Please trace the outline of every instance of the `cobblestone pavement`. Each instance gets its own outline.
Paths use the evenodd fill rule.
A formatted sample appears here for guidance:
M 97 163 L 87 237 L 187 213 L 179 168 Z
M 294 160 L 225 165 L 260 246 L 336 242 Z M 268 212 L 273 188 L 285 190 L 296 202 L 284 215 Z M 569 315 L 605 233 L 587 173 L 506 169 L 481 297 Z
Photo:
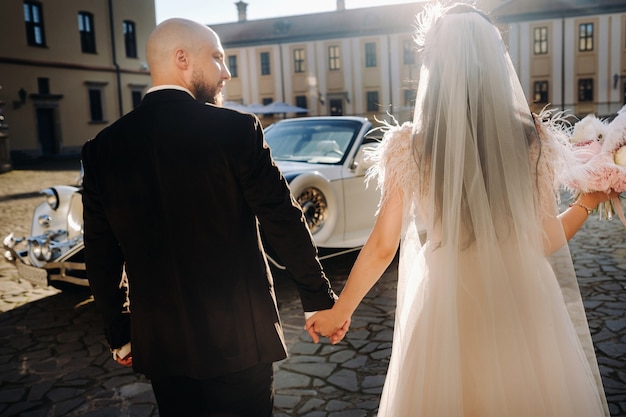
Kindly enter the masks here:
M 117 365 L 112 359 L 105 344 L 99 317 L 86 289 L 66 288 L 62 291 L 51 288 L 37 288 L 19 280 L 12 265 L 0 259 L 0 416 L 42 417 L 46 416 L 135 417 L 158 416 L 150 384 L 145 378 Z M 314 345 L 303 330 L 302 310 L 293 285 L 282 272 L 276 275 L 277 297 L 291 357 L 275 365 L 275 417 L 299 416 L 312 417 L 358 417 L 375 416 L 390 353 L 395 306 L 396 268 L 395 262 L 368 295 L 354 316 L 350 332 L 344 341 L 334 347 L 326 342 Z M 596 348 L 612 417 L 626 415 L 626 231 L 617 220 L 608 222 L 591 219 L 570 243 Z M 73 160 L 21 168 L 0 175 L 0 239 L 13 230 L 18 235 L 28 235 L 33 207 L 43 200 L 36 191 L 49 185 L 74 183 L 78 173 L 78 163 Z M 325 261 L 325 266 L 336 290 L 340 291 L 356 255 L 351 254 Z

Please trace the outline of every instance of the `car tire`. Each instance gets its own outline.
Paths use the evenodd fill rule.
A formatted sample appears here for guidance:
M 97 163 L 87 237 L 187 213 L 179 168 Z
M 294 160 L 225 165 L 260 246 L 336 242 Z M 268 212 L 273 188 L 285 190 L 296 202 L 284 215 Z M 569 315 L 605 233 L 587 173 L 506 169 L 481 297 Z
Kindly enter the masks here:
M 321 246 L 334 235 L 339 214 L 339 209 L 338 201 L 332 188 L 329 180 L 317 172 L 302 174 L 291 181 L 290 186 L 293 196 L 300 205 L 307 220 L 307 224 L 314 238 L 316 245 Z

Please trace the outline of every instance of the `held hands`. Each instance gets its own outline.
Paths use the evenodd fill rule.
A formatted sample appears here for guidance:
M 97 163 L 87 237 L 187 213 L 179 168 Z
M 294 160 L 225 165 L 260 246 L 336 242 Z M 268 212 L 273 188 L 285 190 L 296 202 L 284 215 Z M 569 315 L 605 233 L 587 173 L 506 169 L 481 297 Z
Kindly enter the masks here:
M 319 343 L 319 335 L 327 337 L 333 345 L 341 341 L 345 336 L 349 327 L 351 319 L 350 316 L 346 316 L 339 313 L 334 309 L 320 311 L 311 317 L 306 321 L 305 328 L 309 334 L 314 343 Z

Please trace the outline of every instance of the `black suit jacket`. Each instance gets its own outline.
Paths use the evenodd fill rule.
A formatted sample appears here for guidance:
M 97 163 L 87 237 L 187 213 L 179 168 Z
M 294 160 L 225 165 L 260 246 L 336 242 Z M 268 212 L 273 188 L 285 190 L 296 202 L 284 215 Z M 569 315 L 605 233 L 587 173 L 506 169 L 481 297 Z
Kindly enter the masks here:
M 275 299 L 272 278 L 260 242 L 257 219 L 270 243 L 295 278 L 305 312 L 329 308 L 334 302 L 333 293 L 316 256 L 316 250 L 302 214 L 279 170 L 273 162 L 258 119 L 253 115 L 199 103 L 184 91 L 169 89 L 148 93 L 138 108 L 105 129 L 83 146 L 85 250 L 88 278 L 98 307 L 104 315 L 106 336 L 113 349 L 131 341 L 134 369 L 154 379 L 176 375 L 205 378 L 283 359 L 286 351 Z M 121 314 L 124 293 L 118 286 L 124 263 L 129 278 L 131 314 Z

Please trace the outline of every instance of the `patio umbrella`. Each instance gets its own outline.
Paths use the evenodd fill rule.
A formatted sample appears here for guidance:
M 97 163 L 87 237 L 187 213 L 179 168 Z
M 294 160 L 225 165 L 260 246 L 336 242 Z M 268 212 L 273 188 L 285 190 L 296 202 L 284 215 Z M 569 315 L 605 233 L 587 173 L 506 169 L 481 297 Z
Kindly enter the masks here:
M 248 112 L 249 111 L 247 107 L 244 105 L 236 102 L 230 101 L 225 101 L 222 106 L 226 108 L 230 108 L 235 110 Z
M 258 103 L 253 103 L 245 106 L 245 110 L 251 113 L 259 114 L 263 114 L 263 109 L 266 107 Z
M 262 107 L 261 111 L 254 113 L 266 114 L 277 113 L 307 113 L 308 109 L 296 106 L 291 105 L 283 102 L 273 102 Z

